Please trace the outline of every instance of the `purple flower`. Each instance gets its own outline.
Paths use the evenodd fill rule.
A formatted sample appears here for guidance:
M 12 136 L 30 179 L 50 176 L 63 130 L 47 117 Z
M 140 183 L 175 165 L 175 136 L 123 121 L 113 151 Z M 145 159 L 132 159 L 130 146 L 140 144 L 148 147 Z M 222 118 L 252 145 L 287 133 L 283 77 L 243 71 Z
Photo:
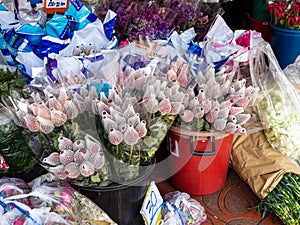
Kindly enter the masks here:
M 101 1 L 97 15 L 102 21 L 108 9 L 109 9 L 117 13 L 117 19 L 115 25 L 115 34 L 120 41 L 127 40 L 131 41 L 138 40 L 140 36 L 147 36 L 151 39 L 161 39 L 166 38 L 170 31 L 174 30 L 180 33 L 181 32 L 193 27 L 198 35 L 195 39 L 201 40 L 207 32 L 217 12 L 218 7 L 213 8 L 209 6 L 203 7 L 203 2 L 201 7 L 195 3 L 191 3 L 184 1 L 177 0 L 161 1 L 152 1 L 150 2 L 146 1 L 114 0 L 108 1 Z M 204 10 L 209 12 L 209 15 L 202 11 Z

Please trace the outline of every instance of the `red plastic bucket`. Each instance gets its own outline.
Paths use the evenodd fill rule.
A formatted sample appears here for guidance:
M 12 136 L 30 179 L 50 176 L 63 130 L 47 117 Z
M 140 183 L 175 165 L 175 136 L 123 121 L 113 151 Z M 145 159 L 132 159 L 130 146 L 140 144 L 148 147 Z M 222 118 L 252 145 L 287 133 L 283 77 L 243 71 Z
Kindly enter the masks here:
M 261 20 L 257 20 L 253 18 L 248 15 L 250 29 L 255 30 L 261 33 L 263 39 L 268 42 L 271 43 L 272 34 L 269 21 Z
M 194 195 L 205 195 L 214 193 L 220 190 L 224 185 L 226 181 L 231 150 L 232 149 L 233 135 L 231 134 L 218 133 L 200 132 L 196 132 L 184 130 L 178 127 L 172 126 L 169 131 L 167 136 L 168 144 L 168 148 L 171 154 L 170 157 L 170 168 L 172 172 L 171 182 L 176 188 L 184 192 Z

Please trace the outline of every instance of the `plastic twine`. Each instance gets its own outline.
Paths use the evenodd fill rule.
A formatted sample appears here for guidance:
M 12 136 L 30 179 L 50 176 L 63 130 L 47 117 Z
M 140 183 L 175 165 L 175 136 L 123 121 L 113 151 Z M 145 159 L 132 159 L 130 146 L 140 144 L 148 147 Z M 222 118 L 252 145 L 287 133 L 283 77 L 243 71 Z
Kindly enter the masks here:
M 166 207 L 166 211 L 163 215 L 162 213 L 163 218 L 167 213 L 168 212 L 168 208 L 167 201 L 164 202 L 156 209 L 154 213 L 150 219 L 150 224 L 148 225 L 152 225 L 153 220 L 156 215 L 158 212 L 162 207 Z M 178 214 L 182 225 L 184 225 L 184 221 L 182 217 L 181 213 L 178 208 L 174 205 L 172 206 Z M 163 220 L 160 220 L 159 223 L 161 225 L 163 225 Z
M 181 221 L 182 225 L 184 225 L 184 223 L 183 219 L 181 215 L 181 213 L 178 208 L 174 205 L 173 206 L 173 207 L 178 214 Z
M 38 225 L 42 225 L 40 224 L 23 209 L 21 207 L 16 204 L 12 202 L 10 202 L 7 204 L 4 202 L 0 200 L 0 205 L 5 209 L 3 210 L 10 211 L 11 209 L 9 205 L 13 206 L 15 208 L 19 211 L 29 219 L 35 224 Z M 20 204 L 24 205 L 21 203 L 20 203 Z

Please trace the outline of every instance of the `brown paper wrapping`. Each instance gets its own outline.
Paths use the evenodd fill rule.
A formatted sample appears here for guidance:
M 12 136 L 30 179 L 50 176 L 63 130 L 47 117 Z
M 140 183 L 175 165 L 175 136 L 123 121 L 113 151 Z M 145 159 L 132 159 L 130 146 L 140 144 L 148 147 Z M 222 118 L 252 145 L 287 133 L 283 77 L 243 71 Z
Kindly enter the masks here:
M 300 167 L 293 163 L 286 157 L 273 149 L 265 137 L 263 131 L 259 131 L 251 134 L 245 135 L 235 135 L 233 143 L 231 157 L 231 165 L 237 173 L 251 188 L 254 193 L 261 199 L 265 198 L 267 194 L 266 190 L 271 191 L 279 182 L 285 173 L 291 173 L 300 174 Z

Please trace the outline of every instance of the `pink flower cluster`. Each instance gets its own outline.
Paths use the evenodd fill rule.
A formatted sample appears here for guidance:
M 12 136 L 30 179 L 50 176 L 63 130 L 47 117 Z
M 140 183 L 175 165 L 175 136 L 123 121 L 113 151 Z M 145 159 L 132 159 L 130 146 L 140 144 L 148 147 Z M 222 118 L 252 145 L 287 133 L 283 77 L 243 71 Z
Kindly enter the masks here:
M 284 2 L 286 1 L 282 1 L 278 2 L 273 2 L 268 4 L 269 12 L 270 12 L 271 20 L 272 24 L 279 27 L 287 29 L 296 30 L 300 30 L 300 4 L 295 1 L 290 1 Z
M 102 145 L 95 139 L 90 135 L 87 134 L 83 139 L 78 139 L 74 141 L 68 138 L 62 136 L 58 138 L 58 147 L 61 152 L 53 152 L 47 157 L 43 159 L 44 166 L 59 179 L 67 179 L 65 178 L 75 179 L 80 176 L 87 177 L 93 175 L 95 171 L 100 170 L 104 166 L 105 160 L 103 152 Z

